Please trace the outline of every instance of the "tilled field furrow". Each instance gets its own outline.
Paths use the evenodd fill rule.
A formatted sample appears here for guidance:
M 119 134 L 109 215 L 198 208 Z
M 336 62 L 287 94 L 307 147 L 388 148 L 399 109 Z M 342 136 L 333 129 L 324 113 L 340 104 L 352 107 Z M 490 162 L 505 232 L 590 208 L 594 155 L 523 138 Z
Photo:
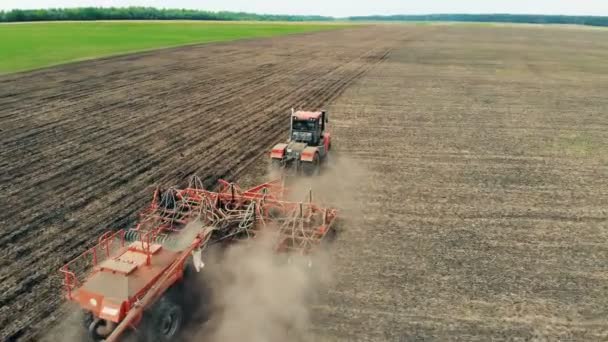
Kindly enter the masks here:
M 83 161 L 85 162 L 81 162 L 81 165 L 83 165 L 89 162 L 87 161 Z M 255 104 L 252 104 L 254 108 L 255 108 Z M 310 78 L 314 78 L 315 77 L 314 75 Z M 116 147 L 118 148 L 121 146 Z M 130 137 L 125 137 L 128 138 Z M 66 194 L 69 195 L 71 194 Z
M 158 77 L 150 77 L 140 81 L 126 82 L 123 80 L 119 86 L 113 86 L 110 84 L 103 84 L 103 90 L 111 97 L 130 93 L 123 90 L 127 89 L 135 89 L 135 87 L 140 87 L 148 89 L 152 91 L 152 95 L 147 96 L 158 96 L 159 89 L 169 89 L 168 94 L 180 92 L 184 92 L 183 80 L 180 86 L 180 81 L 169 73 L 164 75 L 164 82 L 158 82 Z M 205 73 L 205 77 L 198 81 L 200 83 L 213 82 L 220 83 L 216 90 L 228 82 L 235 79 L 243 81 L 249 80 L 244 75 L 251 72 L 250 70 L 240 70 L 234 67 L 233 77 L 229 77 L 231 73 L 225 73 L 221 75 L 213 75 L 213 73 Z M 71 98 L 67 98 L 61 97 L 61 102 L 66 103 L 64 108 L 53 108 L 53 111 L 57 110 L 74 109 L 73 106 L 84 105 L 90 102 L 85 99 L 76 102 Z M 95 92 L 85 89 L 77 89 L 89 98 L 93 98 Z M 190 82 L 186 85 L 189 87 L 195 87 L 201 84 L 191 84 Z M 172 70 L 163 70 L 163 73 L 169 72 Z M 50 114 L 53 112 L 48 110 L 45 112 Z M 229 87 L 232 85 L 227 85 L 223 87 Z M 49 106 L 48 102 L 45 107 Z
M 69 198 L 73 198 L 74 193 L 70 192 L 68 186 L 70 185 L 70 181 L 68 180 L 63 183 L 58 185 L 54 185 L 52 189 L 60 189 L 61 193 L 57 195 L 56 199 L 61 200 L 63 199 L 60 197 Z M 76 164 L 70 173 L 78 179 L 79 175 L 74 172 L 74 171 L 82 169 L 83 166 L 90 164 L 93 160 L 83 160 Z M 24 226 L 20 231 L 16 231 L 14 234 L 4 237 L 9 241 L 16 243 L 15 238 L 19 236 L 20 232 L 26 232 L 31 230 Z M 157 153 L 161 155 L 171 156 L 175 155 L 175 151 L 161 150 Z M 104 188 L 109 188 L 103 184 L 100 184 L 98 180 L 94 179 L 90 179 L 90 182 Z M 120 150 L 123 146 L 117 145 L 108 150 L 108 153 L 114 150 Z M 40 180 L 39 184 L 34 184 L 35 187 L 42 184 L 50 185 L 49 181 L 47 178 L 44 182 Z M 255 113 L 242 112 L 243 116 L 252 118 Z M 215 146 L 219 141 L 225 138 L 218 138 L 217 141 L 209 141 L 210 145 Z M 27 194 L 23 193 L 20 193 L 20 198 L 27 200 Z M 190 137 L 182 137 L 188 140 L 190 144 L 196 144 L 196 142 L 192 141 Z M 197 134 L 197 137 L 202 140 L 206 138 L 203 134 Z M 246 124 L 242 127 L 256 127 L 255 123 L 250 125 Z M 129 178 L 129 176 L 123 170 L 122 177 Z M 256 108 L 255 103 L 249 103 L 249 105 L 253 105 L 249 108 Z M 76 209 L 82 204 L 74 203 L 77 207 L 70 209 Z M 225 122 L 218 126 L 229 124 L 229 122 Z M 155 132 L 153 132 L 147 136 L 154 136 Z M 48 188 L 45 189 L 48 194 L 51 189 Z M 236 116 L 237 121 L 241 121 L 239 116 Z M 101 179 L 108 179 L 105 174 Z M 180 123 L 179 121 L 176 125 L 177 128 Z M 81 184 L 81 186 L 85 186 L 88 184 Z M 281 94 L 277 94 L 277 96 L 281 96 Z M 23 220 L 27 220 L 27 218 L 23 218 Z M 35 191 L 33 196 L 36 196 Z M 127 139 L 131 137 L 126 136 Z M 238 109 L 236 112 L 240 112 Z M 174 148 L 180 148 L 178 146 Z M 61 176 L 61 173 L 57 174 Z M 13 213 L 9 213 L 10 216 Z
M 175 66 L 175 62 L 169 61 L 157 67 L 163 69 L 159 71 L 151 67 L 125 71 L 123 70 L 114 72 L 115 78 L 108 77 L 113 73 L 94 76 L 106 82 L 103 87 L 109 90 L 113 87 L 128 88 L 149 86 L 146 84 L 138 84 L 150 80 L 165 79 L 175 71 L 184 71 L 184 66 Z M 42 94 L 35 94 L 31 99 L 39 102 L 39 107 L 26 107 L 22 105 L 16 107 L 21 119 L 27 118 L 30 113 L 36 113 L 39 109 L 48 108 L 53 103 L 48 101 L 55 98 L 63 102 L 84 96 L 89 96 L 96 91 L 99 84 L 96 82 L 85 81 L 78 79 L 66 84 L 63 94 L 58 94 L 47 97 L 43 95 L 47 90 Z M 224 59 L 224 64 L 236 63 L 241 69 L 244 64 L 243 61 L 251 59 L 251 55 L 242 50 L 235 50 L 230 54 L 236 57 Z M 207 58 L 189 61 L 198 65 L 188 65 L 188 71 L 194 72 L 200 69 L 207 69 L 205 62 L 209 62 L 213 63 L 212 67 L 217 67 L 216 61 L 211 56 Z M 303 53 L 310 55 L 315 55 L 301 46 L 298 50 L 288 52 L 295 55 Z M 27 94 L 13 92 L 10 97 L 19 98 L 19 95 L 33 95 L 29 88 Z M 276 46 L 271 45 L 266 47 L 276 50 Z M 5 115 L 7 112 L 6 107 L 0 114 Z M 234 68 L 225 68 L 225 70 L 238 70 Z M 174 54 L 179 54 L 179 51 L 170 51 Z M 119 83 L 115 87 L 110 82 Z M 60 107 L 55 110 L 69 109 Z M 255 68 L 255 63 L 250 65 Z M 6 103 L 0 103 L 0 105 L 6 105 Z M 22 113 L 24 109 L 28 112 Z M 180 89 L 180 87 L 174 88 L 172 89 Z M 149 71 L 155 71 L 153 74 Z M 33 101 L 27 101 L 28 104 Z
M 607 194 L 608 161 L 605 157 L 607 136 L 596 128 L 608 125 L 607 117 L 598 114 L 606 104 L 599 78 L 587 71 L 600 66 L 586 60 L 589 52 L 608 57 L 595 43 L 606 39 L 603 32 L 522 27 L 473 28 L 455 25 L 408 29 L 426 33 L 391 51 L 384 62 L 366 73 L 342 94 L 330 108 L 337 154 L 353 163 L 339 177 L 362 173 L 366 177 L 356 184 L 356 194 L 346 193 L 362 205 L 357 217 L 344 216 L 348 227 L 339 235 L 332 261 L 336 282 L 314 314 L 319 340 L 343 341 L 548 340 L 598 341 L 607 339 L 604 309 L 608 302 L 604 283 L 608 273 Z M 586 51 L 576 52 L 568 40 L 552 53 L 554 37 L 586 37 Z M 544 75 L 537 75 L 521 64 L 522 54 L 546 71 Z M 513 45 L 525 37 L 529 44 Z
M 236 163 L 238 164 L 239 161 L 237 159 Z M 241 158 L 239 159 L 243 159 L 245 158 Z
M 317 103 L 312 103 L 313 106 L 320 104 L 327 100 L 320 96 L 322 94 L 334 94 L 338 88 L 343 88 L 345 84 L 351 81 L 353 76 L 341 75 L 333 75 L 334 72 L 330 73 L 333 77 L 329 78 L 328 88 L 319 88 L 318 93 L 309 94 L 307 95 Z M 254 138 L 255 134 L 252 134 L 252 138 L 249 138 L 249 134 L 254 133 L 258 130 L 255 124 L 257 119 L 252 115 L 256 113 L 247 113 L 251 122 L 243 122 L 242 127 L 248 127 L 248 131 L 238 131 L 236 132 L 239 136 L 246 137 L 249 142 Z M 28 247 L 20 244 L 17 250 L 13 251 L 12 255 L 22 255 L 27 254 Z M 86 205 L 86 202 L 82 204 L 76 203 L 77 207 L 68 208 L 66 211 L 71 211 L 76 210 L 80 207 Z M 225 138 L 221 138 L 216 141 L 207 141 L 207 143 L 213 146 L 217 146 L 220 141 Z M 104 188 L 112 190 L 112 185 L 98 184 Z M 227 155 L 226 151 L 217 150 L 218 155 Z M 349 67 L 342 67 L 336 70 L 346 69 L 345 70 L 350 73 Z M 160 151 L 166 153 L 166 155 L 175 155 L 175 153 L 168 153 L 168 151 Z M 191 144 L 196 145 L 197 141 L 189 140 Z M 55 246 L 50 245 L 47 249 L 52 250 Z M 252 102 L 252 108 L 257 108 L 256 104 Z M 67 198 L 71 198 L 73 194 L 66 194 Z M 128 179 L 131 176 L 127 173 L 124 177 Z M 359 70 L 358 66 L 354 66 L 353 70 Z M 266 128 L 272 130 L 276 128 L 271 126 Z M 260 146 L 268 145 L 268 141 L 267 141 Z M 17 236 L 13 235 L 8 237 L 13 239 Z M 281 104 L 289 106 L 289 102 Z M 141 169 L 134 172 L 137 173 L 141 173 Z M 316 84 L 322 84 L 319 79 Z M 302 94 L 302 98 L 306 97 L 306 94 Z M 8 252 L 9 259 L 12 252 Z M 275 117 L 282 119 L 279 115 Z M 259 135 L 263 137 L 266 135 Z M 291 101 L 290 99 L 286 101 Z
M 156 82 L 152 82 L 148 85 L 145 84 L 133 86 L 139 86 L 150 89 L 153 94 L 146 94 L 137 98 L 137 102 L 145 106 L 148 100 L 161 96 L 174 95 L 170 93 L 156 93 L 152 86 L 162 89 L 179 89 L 182 94 L 211 82 L 222 83 L 213 89 L 214 93 L 209 94 L 210 97 L 217 98 L 229 93 L 231 90 L 243 88 L 237 84 L 242 82 L 255 84 L 255 79 L 245 78 L 242 76 L 247 75 L 247 71 L 235 71 L 234 73 L 213 79 L 206 79 L 197 83 L 192 84 L 187 87 L 180 86 L 174 82 L 167 80 L 163 83 Z M 87 127 L 88 121 L 78 120 L 78 115 L 61 118 L 53 122 L 48 122 L 44 126 L 40 126 L 33 130 L 26 132 L 27 136 L 15 136 L 12 141 L 8 139 L 8 136 L 3 138 L 3 143 L 9 146 L 14 145 L 20 147 L 22 146 L 15 144 L 22 139 L 38 135 L 47 131 L 52 131 L 62 126 L 68 126 L 71 131 L 61 132 L 65 134 L 79 131 L 81 129 Z M 125 101 L 133 101 L 125 93 L 122 89 L 111 89 L 103 89 L 112 98 L 117 98 L 114 106 L 117 108 L 105 108 L 106 110 L 114 112 L 114 115 L 126 115 L 130 112 L 137 112 L 137 106 L 125 104 Z M 71 102 L 58 110 L 66 110 L 68 109 L 76 114 L 81 114 L 77 111 L 84 111 L 83 115 L 91 111 L 98 111 L 100 108 L 90 108 L 91 101 L 84 100 L 74 103 Z M 156 109 L 154 113 L 155 116 L 166 114 Z M 118 112 L 114 109 L 124 108 L 124 112 Z M 43 115 L 52 114 L 52 111 L 46 111 Z M 89 93 L 88 96 L 93 98 L 93 94 Z M 112 118 L 100 117 L 107 120 Z M 265 77 L 265 75 L 260 75 L 259 78 Z M 122 96 L 125 99 L 118 101 Z M 23 123 L 23 118 L 18 121 Z M 154 108 L 154 104 L 148 107 Z M 18 129 L 23 127 L 16 127 L 13 129 Z M 12 152 L 6 150 L 2 152 Z M 152 117 L 147 119 L 151 121 Z M 111 103 L 109 107 L 113 107 Z
M 116 132 L 112 132 L 114 131 L 108 133 L 105 135 L 111 136 L 115 136 Z M 157 132 L 153 132 L 150 134 L 144 136 L 143 135 L 144 139 L 148 137 L 148 135 L 155 134 L 158 132 L 156 131 Z M 217 98 L 221 99 L 224 98 L 228 98 L 226 97 L 218 96 Z M 180 123 L 182 122 L 179 122 L 176 125 L 178 128 Z M 146 124 L 145 123 L 145 121 L 140 124 L 142 125 Z M 200 104 L 203 105 L 205 105 L 205 103 Z M 176 113 L 179 114 L 183 114 L 181 113 Z M 99 146 L 102 147 L 106 147 L 104 146 Z M 132 134 L 136 134 L 138 133 L 134 133 Z M 127 138 L 131 138 L 129 137 L 127 136 Z M 203 114 L 205 113 L 200 113 Z M 130 124 L 132 123 L 127 123 Z M 260 83 L 259 81 L 258 83 Z M 215 98 L 214 96 L 213 98 Z M 135 124 L 134 122 L 133 124 Z
M 6 109 L 14 108 L 25 113 L 21 113 L 24 118 L 35 116 L 37 111 L 50 105 L 49 100 L 58 99 L 63 101 L 76 98 L 84 94 L 88 96 L 98 90 L 100 83 L 90 81 L 95 78 L 100 80 L 104 83 L 104 87 L 112 83 L 116 83 L 116 87 L 127 88 L 134 86 L 144 86 L 142 82 L 161 79 L 175 71 L 184 71 L 184 66 L 176 66 L 174 60 L 169 59 L 155 66 L 138 66 L 134 63 L 130 64 L 128 70 L 118 68 L 112 72 L 108 67 L 108 73 L 86 77 L 73 76 L 73 74 L 59 75 L 55 81 L 62 85 L 63 94 L 48 95 L 51 91 L 41 82 L 42 87 L 38 89 L 35 85 L 21 89 L 16 89 L 16 83 L 14 82 L 3 88 L 9 91 L 6 95 L 1 96 L 12 99 L 12 101 L 2 101 L 0 105 L 3 110 L 0 114 L 3 119 L 7 113 Z M 247 56 L 246 51 L 238 49 L 226 55 L 224 61 L 229 64 L 241 60 Z M 205 62 L 213 60 L 213 55 L 189 62 L 196 62 L 201 65 L 188 65 L 192 72 L 202 68 L 206 68 Z M 29 78 L 35 78 L 39 72 L 35 72 L 29 77 L 23 74 L 25 85 Z M 116 61 L 101 60 L 96 62 L 102 66 Z M 81 68 L 75 67 L 80 75 L 86 75 Z M 61 76 L 70 76 L 71 80 L 61 80 Z M 237 58 L 229 58 L 232 56 L 240 56 Z M 21 100 L 27 102 L 20 105 Z M 126 59 L 126 56 L 118 59 Z M 173 51 L 174 55 L 179 52 Z M 82 65 L 79 63 L 72 66 Z
M 247 165 L 246 163 L 248 159 L 246 153 L 245 155 L 240 157 L 235 160 L 235 168 L 237 164 L 239 167 L 243 168 Z M 346 85 L 349 81 L 348 78 L 345 83 L 343 80 L 338 79 L 330 85 L 332 88 L 335 87 L 335 84 L 341 85 L 342 87 Z M 321 92 L 326 93 L 332 93 L 327 91 L 332 89 L 330 88 L 328 89 L 322 89 Z M 255 157 L 259 156 L 259 153 L 255 154 L 250 157 Z M 245 165 L 240 165 L 238 164 L 241 162 L 241 158 Z M 250 161 L 255 159 L 253 159 L 249 159 L 249 163 Z M 231 170 L 231 167 L 226 168 Z M 314 99 L 319 99 L 315 97 L 314 97 Z M 315 100 L 316 103 L 319 100 Z
M 286 137 L 289 108 L 329 109 L 336 156 L 335 170 L 340 181 L 329 187 L 345 222 L 332 251 L 331 265 L 335 280 L 312 315 L 314 340 L 505 340 L 606 340 L 605 322 L 598 320 L 608 302 L 603 292 L 607 271 L 608 175 L 604 109 L 606 101 L 602 69 L 588 56 L 608 56 L 593 43 L 606 38 L 601 31 L 522 27 L 390 25 L 171 49 L 78 63 L 0 78 L 0 122 L 2 129 L 0 156 L 0 223 L 6 228 L 0 235 L 0 340 L 37 340 L 62 314 L 58 267 L 84 250 L 103 230 L 130 227 L 137 212 L 149 202 L 153 187 L 183 183 L 196 173 L 210 186 L 219 178 L 264 178 L 267 148 Z M 553 43 L 557 32 L 565 38 L 559 47 Z
M 364 29 L 337 31 L 237 43 L 189 47 L 81 63 L 5 78 L 11 89 L 0 93 L 0 118 L 12 131 L 2 138 L 0 189 L 9 194 L 9 204 L 0 219 L 15 228 L 0 235 L 2 250 L 0 339 L 31 338 L 53 320 L 53 314 L 63 301 L 59 294 L 57 268 L 64 262 L 80 253 L 102 230 L 128 224 L 137 210 L 147 203 L 153 186 L 182 182 L 190 175 L 197 174 L 211 181 L 220 177 L 235 177 L 260 156 L 285 133 L 288 121 L 285 114 L 291 106 L 322 108 L 380 59 L 402 33 L 394 33 L 378 26 Z M 59 85 L 54 88 L 39 87 L 35 82 L 29 87 L 20 82 L 36 79 L 53 79 Z M 13 312 L 12 319 L 4 318 L 5 312 Z M 105 72 L 104 66 L 111 66 L 112 71 Z M 88 71 L 96 64 L 96 72 Z
M 229 84 L 224 88 L 226 92 L 225 95 L 229 95 L 230 93 L 234 93 L 234 91 L 230 92 L 230 88 L 231 90 L 237 89 L 244 88 L 244 86 L 237 86 Z M 231 98 L 228 96 L 223 96 L 219 94 L 211 94 L 210 98 L 216 99 Z M 102 130 L 106 135 L 111 136 L 115 136 L 116 133 L 111 131 L 106 130 Z M 250 83 L 254 84 L 264 84 L 261 82 L 257 82 L 257 79 L 245 78 L 250 80 Z M 275 73 L 286 73 L 284 72 L 290 69 L 288 68 L 284 70 L 280 70 Z M 264 74 L 259 77 L 268 77 L 273 74 Z M 250 91 L 255 92 L 257 89 L 254 87 L 250 87 L 247 89 L 251 88 Z M 19 169 L 21 165 L 16 165 L 14 169 Z M 199 106 L 206 106 L 206 103 L 200 103 Z M 131 123 L 129 122 L 125 124 L 136 125 L 136 123 Z M 73 156 L 67 156 L 64 158 L 68 159 Z M 128 108 L 132 110 L 136 110 L 138 108 Z M 246 94 L 239 94 L 242 96 L 246 96 Z M 147 122 L 152 121 L 150 117 Z M 144 125 L 145 121 L 140 124 Z M 243 77 L 239 77 L 239 79 L 243 79 Z M 144 101 L 139 101 L 145 103 L 145 98 Z M 78 126 L 75 130 L 76 131 L 78 130 Z M 90 137 L 88 134 L 85 136 Z M 59 146 L 65 146 L 64 144 Z M 73 153 L 79 153 L 78 151 Z M 29 173 L 28 176 L 32 176 Z M 146 120 L 145 118 L 142 120 Z M 66 132 L 64 133 L 70 133 Z

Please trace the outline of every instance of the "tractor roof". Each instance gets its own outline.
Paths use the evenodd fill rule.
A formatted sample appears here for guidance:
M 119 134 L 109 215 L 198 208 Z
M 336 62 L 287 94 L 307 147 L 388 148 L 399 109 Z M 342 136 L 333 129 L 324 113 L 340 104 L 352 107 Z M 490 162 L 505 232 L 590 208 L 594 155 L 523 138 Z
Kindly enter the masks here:
M 314 112 L 308 111 L 298 111 L 293 114 L 294 118 L 295 117 L 299 120 L 303 120 L 318 119 L 321 117 L 322 113 L 321 111 Z

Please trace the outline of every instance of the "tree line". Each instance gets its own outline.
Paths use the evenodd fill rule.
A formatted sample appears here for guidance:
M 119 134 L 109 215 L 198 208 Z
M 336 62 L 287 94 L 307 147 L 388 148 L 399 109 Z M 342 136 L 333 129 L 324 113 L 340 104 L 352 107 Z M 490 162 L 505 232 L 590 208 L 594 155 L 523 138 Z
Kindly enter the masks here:
M 82 8 L 68 8 L 46 9 L 0 11 L 0 22 L 52 21 L 111 20 L 208 20 L 231 21 L 331 21 L 339 19 L 331 17 L 312 15 L 276 15 L 221 11 L 217 12 L 186 9 L 160 9 L 149 7 L 126 7 L 122 8 L 114 7 L 107 8 L 89 7 Z M 537 15 L 489 14 L 431 14 L 429 15 L 401 15 L 379 16 L 359 16 L 343 18 L 338 20 L 357 21 L 441 21 L 519 23 L 544 24 L 572 24 L 598 26 L 608 26 L 608 17 L 594 16 Z
M 17 9 L 9 11 L 0 11 L 0 22 L 56 21 L 119 20 L 208 20 L 231 21 L 326 21 L 333 20 L 333 18 L 313 15 L 309 16 L 301 15 L 276 15 L 256 14 L 241 12 L 231 12 L 223 11 L 217 12 L 197 10 L 181 9 L 160 9 L 148 7 L 103 8 L 91 7 L 83 8 L 68 8 L 46 9 L 24 10 Z
M 525 15 L 503 14 L 432 14 L 430 15 L 401 15 L 379 16 L 369 16 L 349 17 L 348 19 L 352 21 L 444 21 L 467 22 L 486 22 L 509 23 L 549 24 L 571 24 L 597 26 L 608 26 L 608 17 L 596 16 L 577 16 L 555 15 Z

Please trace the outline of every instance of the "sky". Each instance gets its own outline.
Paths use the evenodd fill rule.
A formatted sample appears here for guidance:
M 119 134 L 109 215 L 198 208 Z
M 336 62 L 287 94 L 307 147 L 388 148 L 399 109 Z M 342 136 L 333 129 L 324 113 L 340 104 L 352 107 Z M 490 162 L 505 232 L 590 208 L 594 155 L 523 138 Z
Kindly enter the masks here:
M 161 8 L 182 8 L 218 11 L 220 10 L 237 11 L 271 14 L 315 14 L 338 17 L 378 14 L 386 15 L 391 14 L 471 13 L 547 14 L 588 15 L 608 16 L 608 0 L 428 0 L 277 0 L 0 0 L 0 10 L 41 8 L 74 7 L 93 6 L 98 7 L 149 6 Z

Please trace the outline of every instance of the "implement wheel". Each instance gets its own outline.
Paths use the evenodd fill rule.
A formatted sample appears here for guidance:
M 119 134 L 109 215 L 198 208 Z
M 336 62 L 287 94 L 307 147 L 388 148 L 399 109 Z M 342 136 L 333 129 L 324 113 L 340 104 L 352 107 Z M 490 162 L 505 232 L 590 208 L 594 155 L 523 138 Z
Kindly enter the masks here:
M 168 296 L 162 298 L 153 306 L 145 319 L 143 330 L 144 330 L 144 335 L 142 340 L 153 342 L 166 342 L 174 340 L 178 335 L 181 329 L 183 321 L 183 311 L 180 305 L 171 300 Z
M 318 153 L 316 153 L 313 159 L 313 161 L 309 162 L 305 161 L 301 163 L 302 167 L 303 174 L 307 176 L 314 176 L 319 174 L 320 170 L 320 161 Z
M 95 318 L 90 324 L 88 328 L 89 340 L 97 342 L 98 341 L 102 341 L 110 335 L 116 326 L 116 324 L 112 322 L 107 321 L 103 319 Z
M 94 317 L 91 311 L 83 310 L 82 313 L 82 317 L 81 317 L 84 328 L 88 329 L 91 324 L 94 320 Z

